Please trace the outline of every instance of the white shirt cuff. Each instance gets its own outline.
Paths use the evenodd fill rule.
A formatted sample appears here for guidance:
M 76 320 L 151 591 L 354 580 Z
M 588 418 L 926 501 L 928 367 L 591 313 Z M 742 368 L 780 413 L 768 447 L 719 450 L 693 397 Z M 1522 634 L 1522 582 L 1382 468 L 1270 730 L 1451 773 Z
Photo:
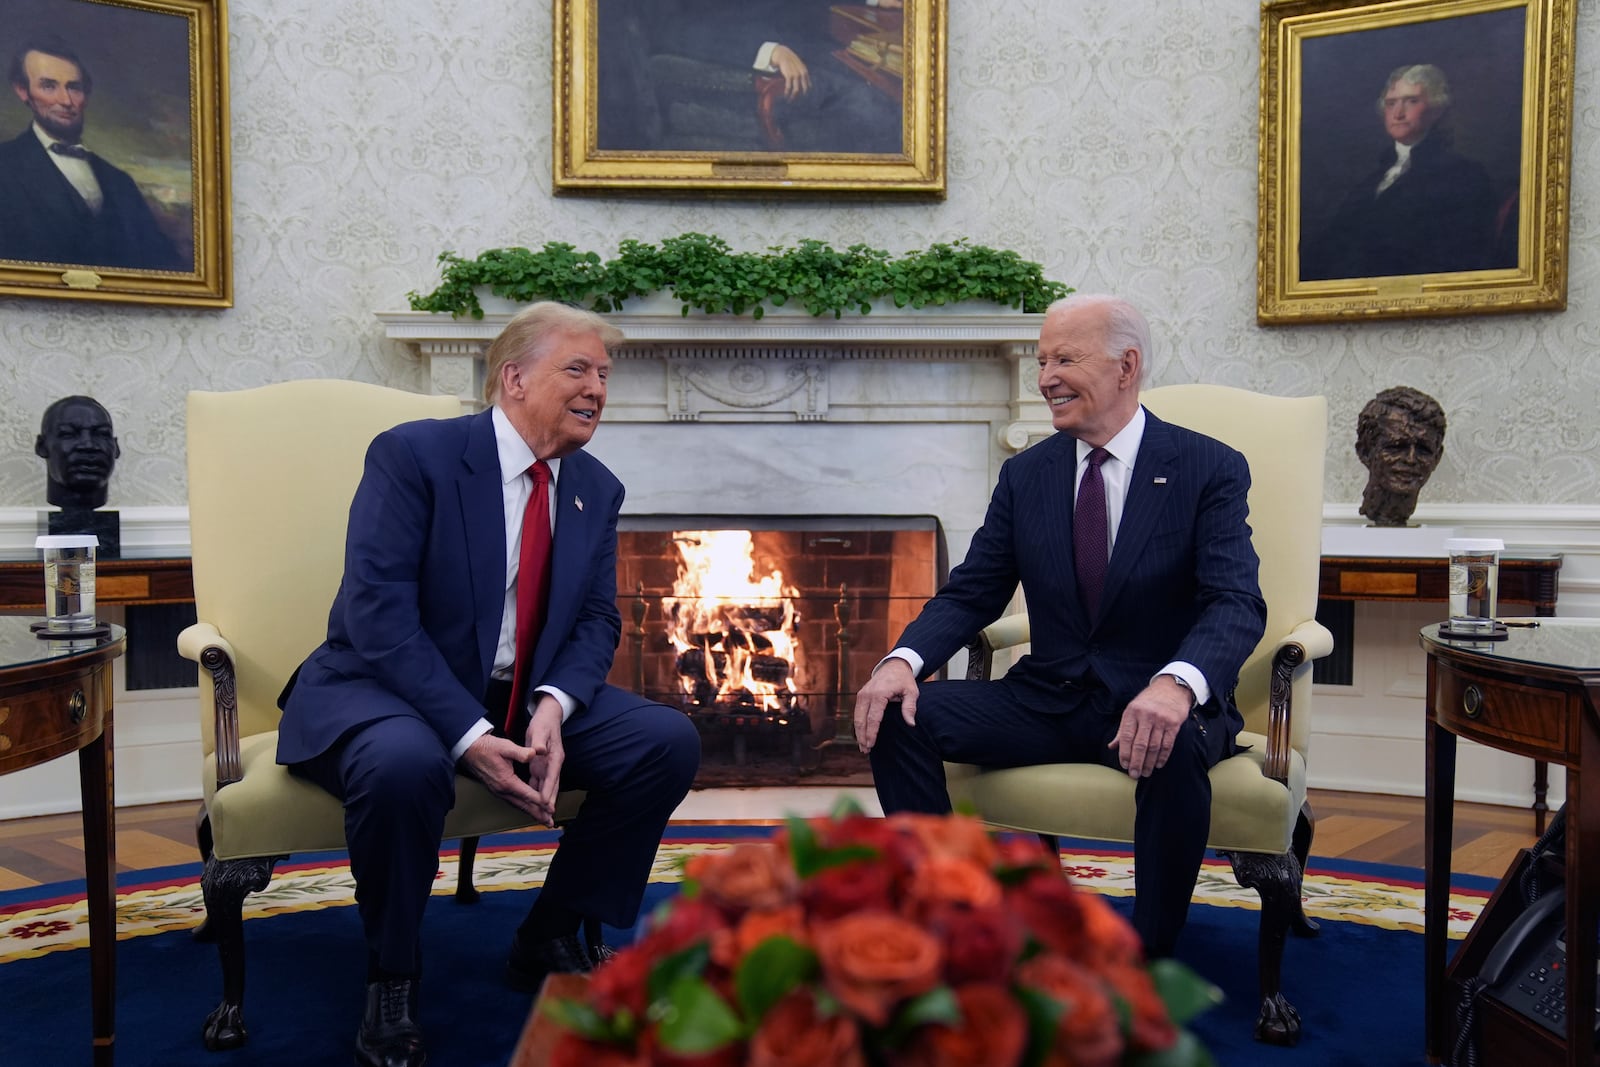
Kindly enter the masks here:
M 548 685 L 536 687 L 534 693 L 546 693 L 555 698 L 562 708 L 562 724 L 566 722 L 577 709 L 577 701 L 573 697 L 556 687 Z
M 479 719 L 452 748 L 450 753 L 452 762 L 459 761 L 467 750 L 475 740 L 492 730 L 491 724 L 485 719 Z
M 1196 707 L 1206 704 L 1210 699 L 1211 691 L 1203 673 L 1193 665 L 1183 661 L 1173 661 L 1161 669 L 1156 676 L 1170 675 L 1185 683 L 1195 696 Z
M 761 47 L 754 61 L 753 68 L 759 71 L 770 73 L 775 71 L 772 61 L 773 53 L 780 42 L 766 42 Z
M 874 674 L 888 659 L 897 658 L 904 660 L 911 666 L 914 677 L 921 678 L 924 666 L 924 660 L 918 653 L 908 647 L 902 646 L 894 649 L 880 661 L 873 669 Z

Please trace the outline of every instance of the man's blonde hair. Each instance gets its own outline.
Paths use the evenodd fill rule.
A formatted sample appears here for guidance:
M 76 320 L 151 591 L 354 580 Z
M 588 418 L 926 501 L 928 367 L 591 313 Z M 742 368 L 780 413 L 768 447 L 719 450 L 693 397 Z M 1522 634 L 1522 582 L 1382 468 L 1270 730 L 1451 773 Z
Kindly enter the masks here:
M 523 365 L 542 354 L 544 346 L 552 337 L 562 334 L 583 334 L 596 336 L 608 352 L 625 340 L 623 332 L 594 312 L 551 301 L 542 301 L 528 306 L 515 315 L 490 345 L 485 356 L 484 398 L 487 405 L 494 406 L 500 393 L 502 370 L 508 363 Z

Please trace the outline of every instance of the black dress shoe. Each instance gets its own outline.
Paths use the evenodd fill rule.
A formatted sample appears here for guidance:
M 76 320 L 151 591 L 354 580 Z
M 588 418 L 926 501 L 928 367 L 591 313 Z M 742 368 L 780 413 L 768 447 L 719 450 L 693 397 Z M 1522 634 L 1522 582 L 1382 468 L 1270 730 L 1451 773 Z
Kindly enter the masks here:
M 545 941 L 525 942 L 520 935 L 514 935 L 505 971 L 506 981 L 512 988 L 521 992 L 536 993 L 548 975 L 554 973 L 584 973 L 593 969 L 594 961 L 589 948 L 577 934 L 573 933 Z
M 427 1059 L 422 1033 L 414 1019 L 416 1008 L 416 982 L 410 979 L 390 979 L 367 983 L 365 1012 L 357 1036 L 355 1061 L 359 1067 L 423 1067 Z

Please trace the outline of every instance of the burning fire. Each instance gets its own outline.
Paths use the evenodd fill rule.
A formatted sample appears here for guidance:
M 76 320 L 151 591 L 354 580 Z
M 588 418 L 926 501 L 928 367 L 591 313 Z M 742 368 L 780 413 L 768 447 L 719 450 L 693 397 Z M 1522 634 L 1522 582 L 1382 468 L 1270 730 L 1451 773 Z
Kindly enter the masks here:
M 774 570 L 764 577 L 756 577 L 752 533 L 742 530 L 674 531 L 680 562 L 672 596 L 663 598 L 668 637 L 678 651 L 677 672 L 684 692 L 697 706 L 735 710 L 741 707 L 776 712 L 787 711 L 795 698 L 800 651 L 794 602 L 799 590 L 785 584 L 782 571 Z

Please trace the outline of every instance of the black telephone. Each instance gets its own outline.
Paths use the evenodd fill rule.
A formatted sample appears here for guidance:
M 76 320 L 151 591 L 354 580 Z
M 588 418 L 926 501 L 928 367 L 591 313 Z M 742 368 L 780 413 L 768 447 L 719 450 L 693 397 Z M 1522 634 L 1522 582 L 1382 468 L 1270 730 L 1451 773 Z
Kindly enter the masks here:
M 1567 1037 L 1566 984 L 1565 896 L 1561 889 L 1550 889 L 1514 920 L 1488 954 L 1478 978 L 1486 985 L 1482 995 L 1490 996 L 1562 1037 Z M 1600 1022 L 1596 1023 L 1596 1039 L 1600 1042 Z M 1600 1007 L 1600 986 L 1597 986 L 1597 1007 Z

